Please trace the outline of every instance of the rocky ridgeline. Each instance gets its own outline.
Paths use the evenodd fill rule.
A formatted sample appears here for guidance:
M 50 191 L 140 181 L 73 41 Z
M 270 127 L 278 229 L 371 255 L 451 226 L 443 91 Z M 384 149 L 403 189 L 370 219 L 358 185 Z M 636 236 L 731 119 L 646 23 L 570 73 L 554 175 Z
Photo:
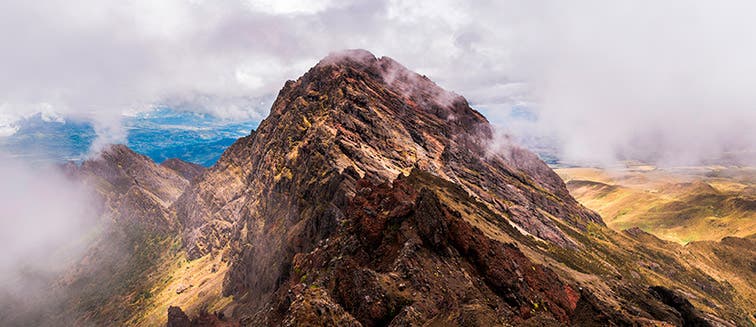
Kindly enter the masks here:
M 632 254 L 612 247 L 628 260 L 627 266 L 613 267 L 598 244 L 584 237 L 598 230 L 608 232 L 599 216 L 578 204 L 569 194 L 560 178 L 531 152 L 512 146 L 495 148 L 491 125 L 461 97 L 441 88 L 389 58 L 376 58 L 366 51 L 354 50 L 330 55 L 296 81 L 287 81 L 266 118 L 255 133 L 236 142 L 213 168 L 196 180 L 176 204 L 191 258 L 222 254 L 231 264 L 224 286 L 224 294 L 233 295 L 237 305 L 233 316 L 245 325 L 413 325 L 436 321 L 449 324 L 579 324 L 583 325 L 681 323 L 680 314 L 648 290 L 648 279 L 621 280 L 631 265 Z M 584 283 L 584 272 L 599 279 L 611 278 L 598 284 Z

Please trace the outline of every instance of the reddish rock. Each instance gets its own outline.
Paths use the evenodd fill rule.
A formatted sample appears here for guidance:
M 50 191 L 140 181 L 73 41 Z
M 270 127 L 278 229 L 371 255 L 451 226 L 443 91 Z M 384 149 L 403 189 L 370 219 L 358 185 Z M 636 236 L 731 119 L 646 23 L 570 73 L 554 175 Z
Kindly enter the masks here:
M 167 327 L 192 327 L 191 322 L 188 316 L 179 307 L 169 306 L 167 314 L 168 314 Z

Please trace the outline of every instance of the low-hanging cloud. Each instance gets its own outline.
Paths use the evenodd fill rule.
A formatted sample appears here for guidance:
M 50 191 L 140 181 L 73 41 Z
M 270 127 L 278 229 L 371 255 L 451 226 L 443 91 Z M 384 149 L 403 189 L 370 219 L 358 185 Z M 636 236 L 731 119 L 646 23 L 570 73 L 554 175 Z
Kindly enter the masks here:
M 212 1 L 194 0 L 138 1 L 49 0 L 45 1 L 7 1 L 0 3 L 0 43 L 4 45 L 0 58 L 0 134 L 13 133 L 12 118 L 44 110 L 96 120 L 103 142 L 112 142 L 124 137 L 119 118 L 121 113 L 145 110 L 161 104 L 177 104 L 229 118 L 257 118 L 265 115 L 269 106 L 251 105 L 277 91 L 285 80 L 295 78 L 330 52 L 347 48 L 362 48 L 391 57 L 465 97 L 484 109 L 495 124 L 511 118 L 505 114 L 514 106 L 529 107 L 539 117 L 524 132 L 556 139 L 561 156 L 573 161 L 608 162 L 621 159 L 691 162 L 728 155 L 747 158 L 754 152 L 756 94 L 749 90 L 756 80 L 756 51 L 753 19 L 754 5 L 746 1 L 718 4 L 702 1 L 636 1 L 620 4 L 597 1 L 409 1 L 325 0 L 297 4 L 291 1 Z
M 0 238 L 3 242 L 3 253 L 0 257 L 0 317 L 8 323 L 30 312 L 41 312 L 40 307 L 49 307 L 57 301 L 60 294 L 54 287 L 55 282 L 62 274 L 82 257 L 102 223 L 98 220 L 99 210 L 94 198 L 87 188 L 67 177 L 56 167 L 31 167 L 17 160 L 0 157 L 0 210 Z
M 532 33 L 520 34 L 527 39 L 520 55 L 524 63 L 517 72 L 530 83 L 539 116 L 538 127 L 551 133 L 560 142 L 559 147 L 567 159 L 606 163 L 619 159 L 634 159 L 673 164 L 698 163 L 726 158 L 736 161 L 753 163 L 756 147 L 756 93 L 749 90 L 756 82 L 756 35 L 752 32 L 754 25 L 751 14 L 756 6 L 747 2 L 724 4 L 701 1 L 659 2 L 640 1 L 620 4 L 603 2 L 558 3 L 545 11 L 545 24 L 534 24 Z

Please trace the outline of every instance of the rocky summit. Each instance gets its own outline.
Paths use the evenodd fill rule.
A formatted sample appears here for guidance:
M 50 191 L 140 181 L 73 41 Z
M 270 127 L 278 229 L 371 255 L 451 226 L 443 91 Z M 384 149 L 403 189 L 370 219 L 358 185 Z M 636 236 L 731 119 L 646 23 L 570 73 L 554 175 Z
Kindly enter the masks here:
M 576 202 L 558 176 L 533 153 L 496 139 L 491 125 L 460 96 L 448 91 L 387 57 L 377 58 L 362 49 L 330 54 L 297 80 L 285 82 L 267 117 L 254 132 L 231 145 L 216 164 L 207 170 L 175 160 L 159 166 L 119 145 L 99 158 L 71 169 L 107 194 L 105 212 L 117 213 L 110 229 L 137 225 L 138 237 L 125 233 L 126 252 L 138 265 L 111 264 L 111 272 L 140 278 L 107 293 L 114 295 L 95 305 L 83 306 L 84 293 L 71 294 L 67 307 L 78 323 L 186 326 L 729 326 L 754 324 L 753 260 L 731 260 L 733 249 L 753 249 L 753 238 L 733 238 L 693 248 L 661 240 L 638 229 L 616 232 L 608 229 L 599 215 Z M 80 272 L 66 286 L 88 285 L 92 290 L 108 286 L 90 281 L 99 274 Z
M 190 259 L 220 255 L 230 263 L 222 291 L 235 299 L 232 316 L 244 325 L 335 325 L 398 326 L 437 323 L 441 325 L 566 325 L 681 324 L 687 315 L 709 316 L 696 310 L 681 312 L 665 302 L 651 286 L 668 287 L 704 299 L 720 298 L 725 302 L 708 307 L 713 321 L 718 314 L 731 320 L 748 319 L 743 306 L 729 298 L 735 290 L 674 258 L 665 256 L 627 236 L 609 231 L 599 216 L 575 202 L 559 177 L 532 153 L 514 146 L 496 146 L 491 125 L 460 96 L 442 89 L 427 78 L 410 71 L 389 57 L 377 58 L 365 51 L 354 50 L 331 54 L 296 81 L 288 81 L 257 131 L 233 144 L 214 167 L 198 178 L 174 205 Z M 638 265 L 645 260 L 658 261 L 657 256 L 665 258 L 659 267 L 675 267 L 667 273 L 644 270 Z M 676 273 L 696 278 L 703 287 L 686 285 Z

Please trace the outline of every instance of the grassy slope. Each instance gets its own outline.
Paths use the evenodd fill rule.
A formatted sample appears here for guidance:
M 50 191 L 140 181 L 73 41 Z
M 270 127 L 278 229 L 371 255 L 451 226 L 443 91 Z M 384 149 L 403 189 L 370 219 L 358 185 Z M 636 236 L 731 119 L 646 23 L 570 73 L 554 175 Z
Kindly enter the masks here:
M 702 167 L 671 170 L 658 170 L 648 167 L 609 171 L 592 168 L 564 168 L 555 170 L 566 181 L 572 195 L 588 207 L 599 212 L 613 231 L 595 227 L 588 235 L 572 234 L 597 248 L 582 254 L 566 253 L 560 261 L 567 262 L 578 271 L 606 274 L 607 263 L 618 269 L 620 274 L 645 283 L 663 285 L 682 291 L 694 305 L 705 312 L 714 313 L 719 310 L 731 311 L 723 316 L 740 325 L 754 325 L 753 318 L 744 319 L 735 312 L 738 308 L 748 313 L 756 304 L 756 251 L 756 212 L 754 208 L 756 178 L 752 168 L 729 169 Z M 610 253 L 604 262 L 591 257 L 590 253 Z M 638 231 L 616 232 L 637 226 L 651 234 Z
M 584 246 L 578 251 L 567 249 L 520 234 L 504 220 L 499 218 L 478 202 L 470 202 L 465 195 L 453 192 L 455 188 L 446 183 L 432 179 L 426 183 L 439 185 L 435 190 L 444 203 L 462 214 L 463 218 L 485 233 L 489 237 L 502 242 L 520 244 L 519 248 L 533 261 L 553 268 L 567 280 L 573 280 L 583 287 L 592 290 L 596 296 L 619 312 L 633 314 L 640 308 L 649 305 L 646 290 L 650 286 L 661 285 L 682 293 L 700 310 L 708 314 L 712 320 L 723 319 L 739 325 L 747 326 L 756 323 L 749 314 L 756 303 L 756 273 L 751 267 L 755 265 L 754 239 L 731 239 L 725 242 L 695 242 L 686 246 L 663 240 L 641 231 L 618 232 L 606 227 L 591 224 L 586 232 L 571 227 L 559 219 L 552 217 L 564 232 Z
M 232 299 L 221 295 L 223 277 L 227 269 L 227 264 L 221 260 L 221 256 L 207 256 L 191 262 L 187 262 L 179 237 L 142 230 L 126 229 L 125 233 L 111 234 L 108 241 L 103 244 L 99 253 L 94 253 L 91 267 L 83 267 L 68 284 L 70 300 L 66 305 L 65 315 L 78 316 L 77 312 L 86 312 L 79 322 L 84 324 L 138 326 L 160 326 L 166 323 L 168 305 L 181 306 L 187 313 L 197 315 L 201 309 L 211 312 L 223 310 Z M 122 239 L 114 247 L 114 237 Z
M 594 291 L 596 295 L 616 310 L 630 314 L 643 305 L 642 297 L 648 285 L 661 285 L 683 292 L 697 308 L 739 324 L 753 324 L 744 314 L 754 307 L 756 291 L 752 281 L 756 279 L 751 268 L 753 255 L 752 243 L 735 240 L 724 242 L 694 242 L 686 246 L 657 239 L 651 235 L 640 233 L 633 234 L 618 232 L 601 226 L 591 225 L 587 233 L 572 228 L 555 219 L 556 223 L 574 239 L 585 246 L 581 251 L 573 251 L 551 245 L 520 234 L 504 220 L 496 217 L 485 205 L 470 199 L 441 182 L 436 190 L 441 199 L 489 237 L 504 242 L 515 242 L 533 261 L 555 268 L 560 275 Z M 127 230 L 124 239 L 135 255 L 125 258 L 125 264 L 117 266 L 115 275 L 105 271 L 98 272 L 93 287 L 98 292 L 83 295 L 77 309 L 91 312 L 90 322 L 126 325 L 164 325 L 168 305 L 177 305 L 193 316 L 201 310 L 230 312 L 233 300 L 220 294 L 227 267 L 223 261 L 224 255 L 206 256 L 188 263 L 177 236 L 165 236 L 142 230 Z M 605 198 L 622 187 L 588 183 L 585 187 L 598 187 L 607 190 Z M 717 180 L 715 185 L 726 185 L 737 192 L 747 190 L 735 182 Z M 642 208 L 642 202 L 636 199 L 625 203 Z M 108 297 L 102 297 L 101 289 L 108 289 Z M 631 176 L 636 186 L 642 179 Z M 602 183 L 610 182 L 609 178 L 603 177 Z M 435 180 L 426 182 L 431 185 L 439 182 Z M 597 171 L 589 171 L 600 177 Z M 621 300 L 637 298 L 636 301 Z M 708 190 L 698 185 L 700 190 Z M 670 203 L 659 200 L 661 204 Z
M 756 186 L 753 168 L 728 169 L 709 167 L 693 167 L 669 170 L 653 169 L 648 166 L 643 169 L 631 168 L 610 171 L 593 168 L 564 168 L 555 170 L 566 182 L 571 193 L 583 204 L 601 214 L 608 226 L 617 230 L 638 227 L 663 239 L 684 244 L 692 241 L 703 240 L 719 240 L 726 236 L 746 237 L 756 233 Z

